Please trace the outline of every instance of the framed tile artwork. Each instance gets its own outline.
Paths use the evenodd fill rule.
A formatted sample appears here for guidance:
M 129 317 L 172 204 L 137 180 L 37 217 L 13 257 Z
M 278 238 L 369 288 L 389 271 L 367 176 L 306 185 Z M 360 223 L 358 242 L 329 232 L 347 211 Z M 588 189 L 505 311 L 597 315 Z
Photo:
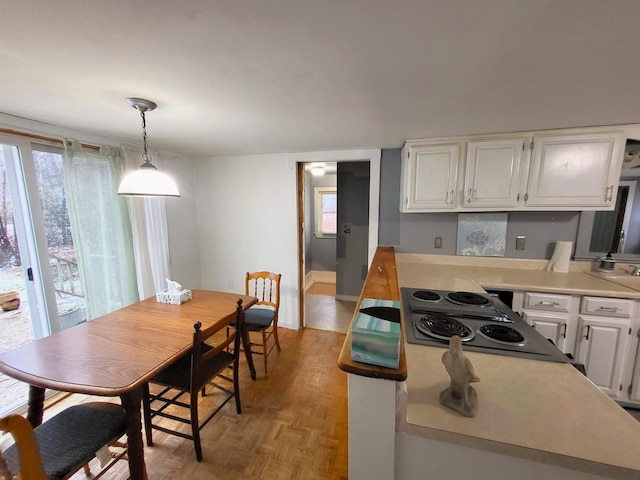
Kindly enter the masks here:
M 478 213 L 476 214 L 459 214 L 458 220 L 457 241 L 457 255 L 488 256 L 497 256 L 504 257 L 506 242 L 507 219 L 508 213 Z

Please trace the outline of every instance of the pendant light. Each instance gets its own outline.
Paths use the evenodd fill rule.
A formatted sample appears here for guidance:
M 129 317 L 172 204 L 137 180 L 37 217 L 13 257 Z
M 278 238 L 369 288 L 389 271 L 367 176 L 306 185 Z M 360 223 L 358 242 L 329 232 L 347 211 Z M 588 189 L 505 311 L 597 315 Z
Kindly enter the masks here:
M 159 171 L 151 162 L 148 153 L 145 112 L 154 110 L 157 106 L 154 102 L 145 99 L 137 98 L 127 98 L 126 100 L 129 105 L 139 111 L 142 119 L 143 143 L 144 150 L 142 157 L 144 162 L 140 166 L 138 170 L 128 173 L 121 182 L 118 191 L 118 195 L 125 196 L 166 197 L 179 197 L 180 195 L 177 187 L 173 179 L 168 175 Z

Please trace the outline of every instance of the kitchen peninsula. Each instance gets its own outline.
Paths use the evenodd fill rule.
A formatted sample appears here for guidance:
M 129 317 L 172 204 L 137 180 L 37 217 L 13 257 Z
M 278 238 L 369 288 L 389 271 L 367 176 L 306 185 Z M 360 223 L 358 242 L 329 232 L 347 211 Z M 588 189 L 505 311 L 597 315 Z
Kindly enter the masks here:
M 519 477 L 526 480 L 539 478 L 595 480 L 601 478 L 640 479 L 640 424 L 636 421 L 571 365 L 471 352 L 467 352 L 481 381 L 473 386 L 478 390 L 479 408 L 476 418 L 465 418 L 439 404 L 438 395 L 448 384 L 449 379 L 441 362 L 443 349 L 404 343 L 400 370 L 391 371 L 350 361 L 350 338 L 348 334 L 338 363 L 349 374 L 349 470 L 351 479 L 470 478 L 490 479 Z M 542 261 L 394 254 L 391 248 L 378 248 L 361 296 L 399 300 L 398 287 L 414 287 L 482 292 L 482 287 L 558 292 L 640 299 L 640 292 L 589 274 L 579 269 L 566 273 L 546 272 Z M 387 278 L 387 292 L 380 285 Z

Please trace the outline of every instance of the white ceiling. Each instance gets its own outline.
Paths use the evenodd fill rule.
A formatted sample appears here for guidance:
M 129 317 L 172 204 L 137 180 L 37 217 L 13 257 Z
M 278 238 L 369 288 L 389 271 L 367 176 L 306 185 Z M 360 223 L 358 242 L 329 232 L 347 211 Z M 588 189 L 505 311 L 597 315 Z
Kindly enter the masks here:
M 140 117 L 123 99 L 134 95 L 158 102 L 158 109 L 146 115 L 149 146 L 194 156 L 400 147 L 405 139 L 425 137 L 640 122 L 640 1 L 634 0 L 183 0 L 62 0 L 2 1 L 0 55 L 0 112 L 137 143 L 141 143 Z

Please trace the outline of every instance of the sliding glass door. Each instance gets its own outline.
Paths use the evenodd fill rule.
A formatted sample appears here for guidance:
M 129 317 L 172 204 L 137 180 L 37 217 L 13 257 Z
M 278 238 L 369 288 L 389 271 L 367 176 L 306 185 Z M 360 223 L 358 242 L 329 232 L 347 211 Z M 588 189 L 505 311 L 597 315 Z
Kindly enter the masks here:
M 68 226 L 69 222 L 64 194 L 61 150 L 54 147 L 34 147 L 29 140 L 8 135 L 0 135 L 0 332 L 0 351 L 5 351 L 35 339 L 43 337 L 83 321 L 82 312 L 84 303 L 73 252 L 73 243 Z M 0 374 L 0 415 L 22 408 L 27 399 L 27 385 Z M 68 313 L 74 313 L 73 319 L 65 321 Z

